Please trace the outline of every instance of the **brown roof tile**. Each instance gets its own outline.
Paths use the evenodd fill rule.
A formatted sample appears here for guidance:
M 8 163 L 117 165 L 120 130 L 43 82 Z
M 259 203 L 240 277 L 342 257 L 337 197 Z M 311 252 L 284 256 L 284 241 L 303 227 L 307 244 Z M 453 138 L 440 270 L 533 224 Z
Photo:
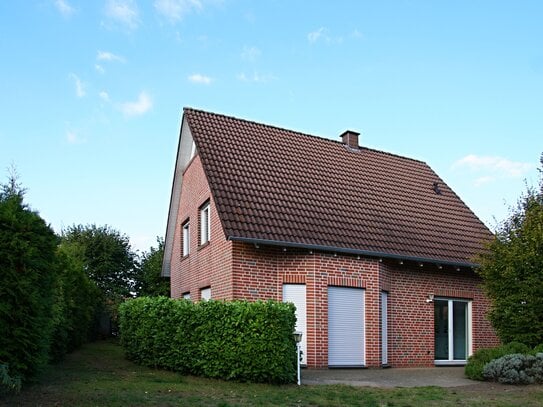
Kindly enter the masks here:
M 469 264 L 491 234 L 478 218 L 426 163 L 367 148 L 355 151 L 338 142 L 271 126 L 202 111 L 186 108 L 184 113 L 200 155 L 226 236 L 231 239 L 280 243 L 374 254 L 378 256 L 395 256 L 446 263 Z M 433 188 L 434 182 L 438 182 L 442 194 L 437 194 Z

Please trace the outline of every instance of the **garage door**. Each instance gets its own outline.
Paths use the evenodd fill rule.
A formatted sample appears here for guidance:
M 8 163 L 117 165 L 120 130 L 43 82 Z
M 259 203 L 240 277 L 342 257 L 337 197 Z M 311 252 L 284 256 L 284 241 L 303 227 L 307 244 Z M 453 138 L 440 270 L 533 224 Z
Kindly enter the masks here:
M 363 366 L 365 362 L 364 353 L 364 290 L 356 288 L 336 287 L 328 287 L 328 366 Z
M 307 345 L 306 312 L 306 286 L 303 284 L 283 284 L 283 302 L 292 302 L 296 307 L 296 316 L 297 320 L 295 330 L 303 332 L 302 338 L 301 349 L 303 353 L 302 364 L 306 365 Z

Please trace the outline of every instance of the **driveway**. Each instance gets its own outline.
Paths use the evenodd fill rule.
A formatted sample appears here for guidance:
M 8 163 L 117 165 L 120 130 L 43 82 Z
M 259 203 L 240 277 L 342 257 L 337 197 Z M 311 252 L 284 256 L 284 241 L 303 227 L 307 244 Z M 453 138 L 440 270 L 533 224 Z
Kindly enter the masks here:
M 426 386 L 453 387 L 466 386 L 481 383 L 466 378 L 464 375 L 464 367 L 437 367 L 433 368 L 400 368 L 378 369 L 303 369 L 301 373 L 302 384 L 309 384 L 313 385 L 322 384 L 345 384 L 355 386 L 378 387 L 388 388 L 401 387 L 419 387 Z

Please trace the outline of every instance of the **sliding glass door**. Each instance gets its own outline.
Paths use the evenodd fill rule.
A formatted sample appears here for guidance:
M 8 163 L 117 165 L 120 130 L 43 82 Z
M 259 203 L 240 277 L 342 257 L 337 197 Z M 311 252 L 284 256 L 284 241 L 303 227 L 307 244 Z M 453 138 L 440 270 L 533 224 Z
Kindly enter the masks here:
M 470 353 L 471 315 L 471 302 L 463 300 L 441 299 L 434 299 L 434 306 L 435 364 L 460 364 L 465 363 Z

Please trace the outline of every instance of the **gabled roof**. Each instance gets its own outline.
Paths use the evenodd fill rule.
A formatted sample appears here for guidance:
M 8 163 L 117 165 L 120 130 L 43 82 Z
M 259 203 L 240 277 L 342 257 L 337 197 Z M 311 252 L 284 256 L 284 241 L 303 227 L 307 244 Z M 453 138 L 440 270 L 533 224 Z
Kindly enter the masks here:
M 286 246 L 295 246 L 343 252 L 435 262 L 443 264 L 472 265 L 474 256 L 482 247 L 482 242 L 492 236 L 490 231 L 428 165 L 423 162 L 367 148 L 352 149 L 339 142 L 227 116 L 186 108 L 183 115 L 197 147 L 225 234 L 228 239 Z M 436 182 L 440 192 L 435 192 Z

